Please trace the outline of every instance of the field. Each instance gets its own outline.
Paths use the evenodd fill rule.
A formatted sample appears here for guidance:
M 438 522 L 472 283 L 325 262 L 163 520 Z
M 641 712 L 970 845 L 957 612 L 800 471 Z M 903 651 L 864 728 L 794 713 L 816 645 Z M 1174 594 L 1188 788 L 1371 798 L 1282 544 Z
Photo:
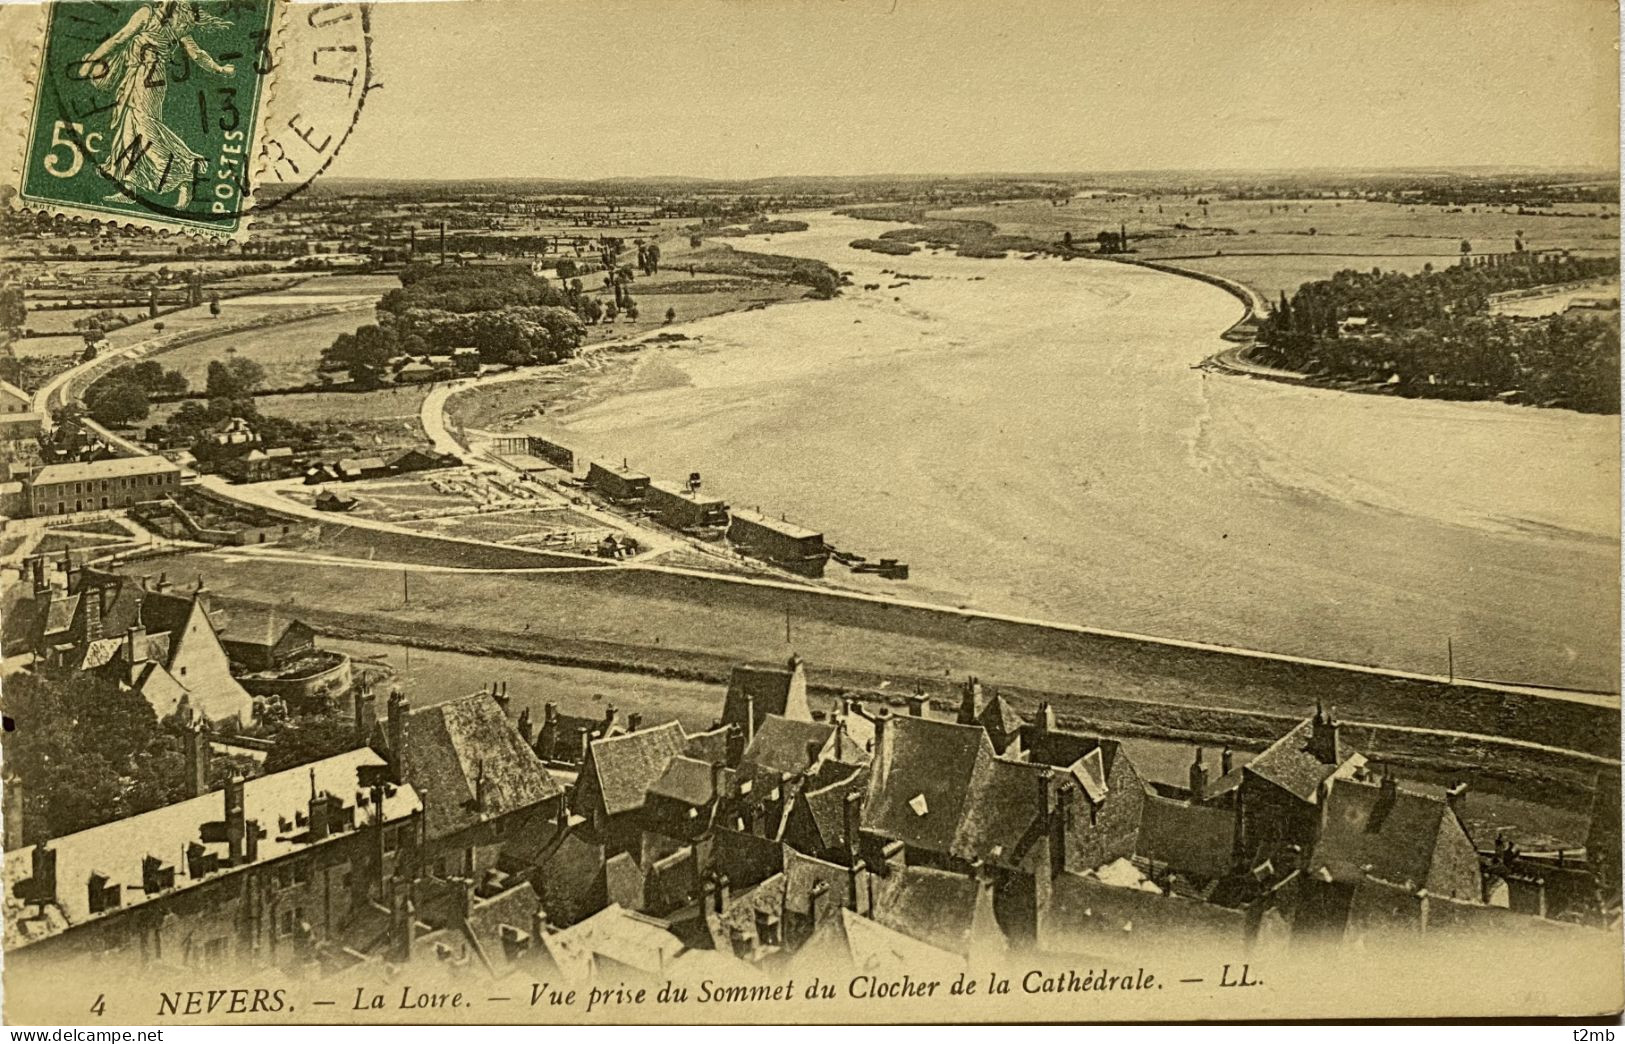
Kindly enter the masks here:
M 259 364 L 265 371 L 264 388 L 281 388 L 308 384 L 317 381 L 319 355 L 339 334 L 350 333 L 371 319 L 371 311 L 363 310 L 336 313 L 279 325 L 223 335 L 180 347 L 157 357 L 165 367 L 181 371 L 194 391 L 203 389 L 209 362 L 232 356 L 249 359 Z M 289 295 L 291 299 L 315 301 L 314 295 Z
M 1552 215 L 1486 207 L 1453 208 L 1345 199 L 1231 200 L 1205 197 L 1148 195 L 1128 197 L 1077 197 L 1061 207 L 1042 201 L 1015 201 L 929 213 L 927 217 L 982 221 L 996 225 L 999 232 L 1054 243 L 1069 231 L 1077 244 L 1093 244 L 1098 233 L 1126 228 L 1136 257 L 1158 259 L 1238 279 L 1270 297 L 1348 267 L 1419 270 L 1424 263 L 1447 264 L 1459 259 L 1463 240 L 1477 253 L 1511 251 L 1520 231 L 1527 249 L 1567 249 L 1592 254 L 1617 252 L 1617 206 L 1565 204 Z

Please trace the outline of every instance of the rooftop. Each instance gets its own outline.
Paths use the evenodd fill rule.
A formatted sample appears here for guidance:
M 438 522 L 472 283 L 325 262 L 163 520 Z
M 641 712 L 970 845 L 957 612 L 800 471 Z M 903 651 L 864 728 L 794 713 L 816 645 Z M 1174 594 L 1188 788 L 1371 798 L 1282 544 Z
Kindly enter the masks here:
M 16 887 L 32 877 L 35 845 L 4 853 L 4 937 L 6 949 L 39 941 L 106 914 L 90 912 L 88 884 L 93 873 L 104 874 L 110 886 L 123 886 L 119 909 L 127 909 L 235 872 L 250 864 L 228 865 L 193 878 L 184 860 L 177 866 L 174 860 L 194 842 L 224 862 L 229 854 L 226 841 L 204 841 L 204 824 L 225 822 L 224 790 L 215 792 L 51 840 L 44 845 L 56 853 L 55 902 L 40 906 L 17 897 Z M 244 783 L 244 817 L 257 823 L 264 836 L 258 843 L 256 866 L 327 841 L 312 842 L 300 822 L 307 815 L 312 789 L 328 793 L 357 809 L 357 826 L 371 821 L 370 797 L 358 787 L 358 771 L 365 766 L 384 766 L 384 760 L 371 750 L 363 748 Z M 384 799 L 384 822 L 393 822 L 421 811 L 422 803 L 411 785 L 394 788 Z M 150 855 L 174 867 L 174 885 L 150 894 L 144 889 L 143 860 Z
M 771 530 L 789 538 L 799 540 L 822 539 L 822 532 L 779 518 L 773 518 L 756 511 L 736 507 L 731 510 L 732 517 Z
M 65 482 L 121 478 L 179 471 L 177 466 L 163 457 L 149 455 L 135 457 L 113 458 L 89 462 L 44 465 L 30 480 L 31 487 L 37 487 Z

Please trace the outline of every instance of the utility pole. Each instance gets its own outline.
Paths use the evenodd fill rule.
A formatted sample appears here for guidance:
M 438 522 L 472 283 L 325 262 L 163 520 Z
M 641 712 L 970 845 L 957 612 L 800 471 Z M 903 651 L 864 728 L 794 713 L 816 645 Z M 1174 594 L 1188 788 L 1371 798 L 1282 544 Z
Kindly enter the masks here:
M 1447 635 L 1447 653 L 1448 675 L 1451 684 L 1454 684 L 1454 668 L 1453 637 Z
M 792 644 L 791 629 L 791 613 L 788 607 L 785 610 L 785 641 L 787 645 Z
M 404 607 L 410 607 L 409 580 L 409 571 L 403 568 L 402 572 L 403 594 L 403 599 Z

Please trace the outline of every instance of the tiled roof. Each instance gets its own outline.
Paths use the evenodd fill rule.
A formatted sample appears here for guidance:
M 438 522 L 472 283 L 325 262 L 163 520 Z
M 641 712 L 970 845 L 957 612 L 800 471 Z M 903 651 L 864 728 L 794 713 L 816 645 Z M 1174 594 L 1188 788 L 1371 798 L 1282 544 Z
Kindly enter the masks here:
M 591 743 L 590 756 L 606 812 L 613 815 L 641 807 L 650 786 L 664 774 L 670 761 L 682 753 L 686 743 L 686 736 L 680 722 L 673 721 L 661 725 L 596 740 Z
M 834 727 L 831 723 L 793 720 L 771 713 L 759 723 L 754 736 L 741 757 L 740 767 L 742 771 L 762 771 L 788 776 L 799 775 L 816 762 L 833 734 Z
M 528 807 L 561 795 L 563 790 L 490 695 L 482 693 L 411 712 L 406 733 L 404 775 L 426 798 L 426 832 L 430 839 L 440 839 L 472 825 Z M 480 779 L 484 779 L 485 805 L 479 806 Z

